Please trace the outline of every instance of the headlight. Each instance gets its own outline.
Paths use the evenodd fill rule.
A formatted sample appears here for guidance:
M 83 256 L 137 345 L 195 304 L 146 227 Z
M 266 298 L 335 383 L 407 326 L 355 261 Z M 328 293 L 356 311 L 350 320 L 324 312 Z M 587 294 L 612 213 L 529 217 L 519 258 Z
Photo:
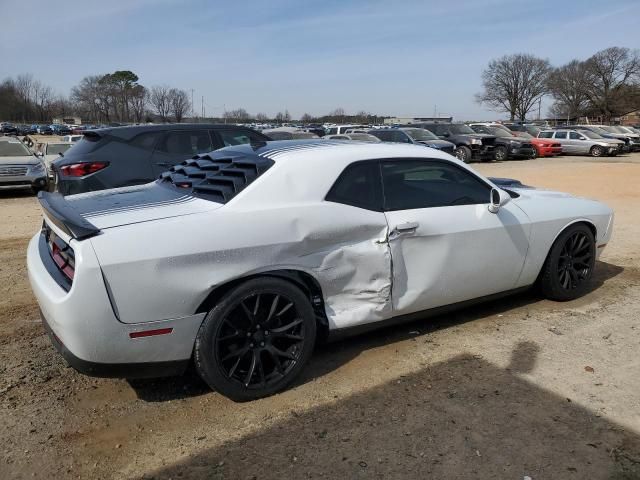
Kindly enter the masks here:
M 439 145 L 433 144 L 428 144 L 427 146 L 431 147 L 432 148 L 439 149 L 440 147 Z
M 44 171 L 44 167 L 41 161 L 38 164 L 34 165 L 30 168 L 30 172 L 33 173 L 38 174 L 43 172 Z
M 480 145 L 482 144 L 482 140 L 481 139 L 473 138 L 471 140 L 471 144 L 476 144 Z

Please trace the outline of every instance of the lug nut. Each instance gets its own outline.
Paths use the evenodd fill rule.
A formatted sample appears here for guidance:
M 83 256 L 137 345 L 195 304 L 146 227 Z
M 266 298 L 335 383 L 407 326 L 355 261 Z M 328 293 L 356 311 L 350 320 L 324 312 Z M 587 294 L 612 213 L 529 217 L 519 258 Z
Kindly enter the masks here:
M 264 347 L 264 342 L 260 342 L 260 346 L 263 347 Z

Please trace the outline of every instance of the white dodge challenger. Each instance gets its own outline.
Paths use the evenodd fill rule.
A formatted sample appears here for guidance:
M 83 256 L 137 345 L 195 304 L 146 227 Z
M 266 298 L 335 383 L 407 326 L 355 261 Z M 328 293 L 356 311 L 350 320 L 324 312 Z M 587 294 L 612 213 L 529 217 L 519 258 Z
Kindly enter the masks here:
M 434 313 L 537 285 L 545 297 L 563 302 L 585 294 L 597 259 L 612 234 L 613 210 L 599 202 L 532 188 L 513 180 L 485 178 L 450 155 L 419 145 L 317 141 L 283 141 L 230 147 L 187 160 L 149 184 L 65 197 L 47 192 L 38 196 L 44 212 L 43 230 L 35 235 L 28 246 L 28 272 L 50 339 L 69 364 L 86 375 L 126 377 L 178 375 L 192 362 L 208 386 L 239 402 L 269 395 L 286 388 L 306 365 L 319 338 Z

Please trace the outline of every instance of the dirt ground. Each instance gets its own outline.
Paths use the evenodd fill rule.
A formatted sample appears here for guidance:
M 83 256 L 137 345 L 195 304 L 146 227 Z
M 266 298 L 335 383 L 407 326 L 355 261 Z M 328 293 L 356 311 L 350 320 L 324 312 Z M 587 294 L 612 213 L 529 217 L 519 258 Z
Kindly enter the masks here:
M 40 214 L 34 197 L 7 192 L 0 194 L 0 479 L 11 478 L 159 478 L 386 478 L 640 479 L 640 228 L 640 153 L 613 159 L 562 158 L 477 165 L 483 174 L 516 178 L 528 184 L 600 199 L 616 209 L 614 236 L 597 266 L 592 291 L 582 299 L 566 303 L 545 302 L 533 292 L 319 347 L 303 376 L 288 392 L 255 402 L 236 404 L 209 390 L 195 376 L 132 382 L 84 377 L 66 366 L 45 337 L 24 268 L 27 239 L 40 228 Z

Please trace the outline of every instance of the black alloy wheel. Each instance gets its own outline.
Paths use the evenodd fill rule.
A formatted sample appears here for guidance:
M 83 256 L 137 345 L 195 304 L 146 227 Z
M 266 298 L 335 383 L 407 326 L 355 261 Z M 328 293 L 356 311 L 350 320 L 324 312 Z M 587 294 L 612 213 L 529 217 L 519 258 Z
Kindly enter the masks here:
M 454 155 L 460 160 L 465 163 L 469 163 L 471 161 L 472 157 L 472 152 L 470 148 L 463 145 L 458 147 L 454 150 Z
M 294 285 L 284 280 L 268 277 L 248 281 L 227 294 L 209 314 L 203 323 L 196 342 L 195 354 L 196 366 L 204 380 L 214 389 L 236 401 L 246 401 L 270 395 L 285 388 L 300 372 L 312 353 L 316 334 L 315 315 L 308 298 Z
M 558 238 L 554 244 L 546 260 L 541 273 L 540 284 L 544 295 L 548 298 L 561 301 L 574 299 L 579 297 L 585 293 L 594 270 L 596 254 L 594 234 L 586 224 L 576 224 L 566 229 Z

